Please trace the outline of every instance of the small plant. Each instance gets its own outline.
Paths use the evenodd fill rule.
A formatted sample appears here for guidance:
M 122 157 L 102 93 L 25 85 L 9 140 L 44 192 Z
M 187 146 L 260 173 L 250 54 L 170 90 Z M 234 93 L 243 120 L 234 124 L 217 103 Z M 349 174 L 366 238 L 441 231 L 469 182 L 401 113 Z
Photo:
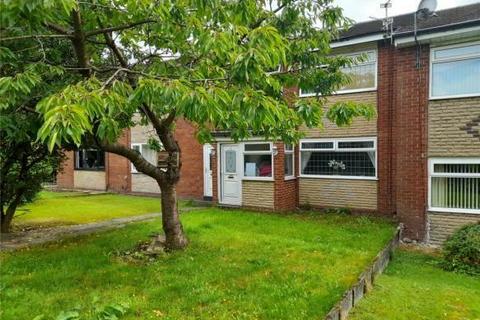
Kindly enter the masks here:
M 328 208 L 324 210 L 324 213 L 331 214 L 347 215 L 351 215 L 352 214 L 351 209 L 347 208 Z
M 480 221 L 479 223 L 467 225 L 458 230 L 444 243 L 443 252 L 443 258 L 442 265 L 445 270 L 460 272 L 477 275 L 480 275 Z
M 117 320 L 123 318 L 127 313 L 129 309 L 128 305 L 124 304 L 113 304 L 103 305 L 99 304 L 98 296 L 93 300 L 93 307 L 85 308 L 78 307 L 73 309 L 60 312 L 55 318 L 47 317 L 43 315 L 36 316 L 33 320 L 78 320 L 82 319 L 107 320 Z

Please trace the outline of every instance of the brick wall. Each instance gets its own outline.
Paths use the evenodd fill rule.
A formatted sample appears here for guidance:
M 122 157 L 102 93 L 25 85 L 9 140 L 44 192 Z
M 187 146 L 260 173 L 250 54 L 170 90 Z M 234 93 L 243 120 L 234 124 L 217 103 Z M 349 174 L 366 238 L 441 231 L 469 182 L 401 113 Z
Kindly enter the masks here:
M 242 180 L 242 205 L 249 208 L 253 208 L 274 209 L 274 181 L 256 181 Z
M 345 137 L 355 137 L 376 136 L 377 132 L 377 123 L 375 118 L 369 121 L 365 119 L 361 118 L 354 119 L 352 125 L 344 127 L 339 127 L 329 121 L 325 118 L 323 121 L 323 128 L 311 128 L 303 127 L 302 130 L 307 138 L 322 138 Z M 325 109 L 326 110 L 336 102 L 351 101 L 362 103 L 367 103 L 375 107 L 377 103 L 377 95 L 376 91 L 348 94 L 343 94 L 329 97 Z
M 388 216 L 392 216 L 396 210 L 394 201 L 395 191 L 393 182 L 395 154 L 392 142 L 393 126 L 393 100 L 394 60 L 394 48 L 387 44 L 380 44 L 378 50 L 378 80 L 377 103 L 377 126 L 378 130 L 377 137 L 377 166 L 378 188 L 377 212 L 381 215 Z
M 430 244 L 436 245 L 440 245 L 455 231 L 463 226 L 467 224 L 480 222 L 480 215 L 476 214 L 445 213 L 433 212 L 428 214 L 428 220 L 429 230 L 428 239 Z
M 98 171 L 78 170 L 73 171 L 74 177 L 74 189 L 96 190 L 105 191 L 106 189 L 106 171 Z
M 469 98 L 467 99 L 461 99 L 439 100 L 430 101 L 429 106 L 428 131 L 429 131 L 428 142 L 428 155 L 431 157 L 480 157 L 480 98 Z
M 62 169 L 57 175 L 57 183 L 58 187 L 62 188 L 66 188 L 69 189 L 74 188 L 74 152 L 72 151 L 67 151 L 66 153 L 65 151 L 66 159 L 63 163 L 63 165 Z
M 299 202 L 301 206 L 310 206 L 322 208 L 350 208 L 365 211 L 372 212 L 377 209 L 377 180 L 335 179 L 299 178 Z
M 203 198 L 203 181 L 204 177 L 203 170 L 203 147 L 196 138 L 196 130 L 194 126 L 183 119 L 179 119 L 176 123 L 175 136 L 179 144 L 181 151 L 181 159 L 182 163 L 180 180 L 177 186 L 177 194 L 179 197 L 201 199 Z
M 284 143 L 276 143 L 278 154 L 274 158 L 274 206 L 275 210 L 279 211 L 283 211 L 294 210 L 297 206 L 297 183 L 296 179 L 285 180 L 285 162 Z
M 117 192 L 131 192 L 131 165 L 129 160 L 124 157 L 114 154 L 110 153 L 106 153 L 106 168 L 107 190 Z M 118 143 L 130 147 L 130 130 L 126 130 L 122 135 L 117 142 Z
M 218 157 L 220 157 L 219 153 L 220 151 L 216 143 L 212 143 L 212 157 L 211 161 L 212 179 L 212 202 L 217 203 L 218 203 L 219 199 L 218 180 L 219 169 L 218 166 Z
M 404 236 L 422 241 L 425 237 L 426 223 L 427 185 L 427 161 L 426 157 L 427 147 L 427 141 L 426 137 L 427 125 L 429 58 L 429 47 L 423 46 L 421 52 L 421 65 L 420 69 L 415 68 L 416 56 L 415 47 L 396 49 L 393 64 L 394 68 L 393 91 L 393 127 L 392 141 L 394 148 L 393 154 L 395 158 L 393 165 L 393 181 L 395 188 L 394 194 L 396 205 L 396 213 L 399 220 L 405 224 Z

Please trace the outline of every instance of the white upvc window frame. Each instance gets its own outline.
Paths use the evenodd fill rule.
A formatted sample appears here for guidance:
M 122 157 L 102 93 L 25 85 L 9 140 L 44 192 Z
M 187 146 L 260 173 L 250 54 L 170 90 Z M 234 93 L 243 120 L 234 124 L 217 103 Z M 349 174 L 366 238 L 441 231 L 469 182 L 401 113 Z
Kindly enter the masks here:
M 266 141 L 254 141 L 250 142 L 245 142 L 241 144 L 242 152 L 242 180 L 261 181 L 274 181 L 274 162 L 273 143 Z M 271 155 L 271 166 L 272 172 L 271 177 L 263 177 L 249 176 L 245 176 L 245 155 Z M 269 144 L 269 150 L 253 151 L 246 151 L 245 148 L 246 145 L 254 145 L 257 144 Z
M 135 146 L 137 146 L 139 147 L 139 151 L 142 156 L 143 156 L 143 146 L 148 146 L 148 143 L 144 142 L 146 143 L 131 143 L 131 149 L 134 149 Z M 131 164 L 131 173 L 139 173 L 133 163 L 129 163 Z
M 453 99 L 460 98 L 476 97 L 480 96 L 480 92 L 471 94 L 443 95 L 445 96 L 433 96 L 433 65 L 436 63 L 451 62 L 460 61 L 478 58 L 480 59 L 480 54 L 472 54 L 468 55 L 444 58 L 435 59 L 435 53 L 442 50 L 458 48 L 471 46 L 480 44 L 480 41 L 473 42 L 464 42 L 464 43 L 445 46 L 441 46 L 433 47 L 430 50 L 429 80 L 429 99 L 432 100 Z
M 356 66 L 360 66 L 365 65 L 374 64 L 375 68 L 375 86 L 367 88 L 351 89 L 339 90 L 333 93 L 334 95 L 338 95 L 356 93 L 376 91 L 378 86 L 378 49 L 370 49 L 368 50 L 364 50 L 341 55 L 343 56 L 352 57 L 359 56 L 363 54 L 373 53 L 375 58 L 375 62 L 364 62 L 353 65 Z M 303 94 L 301 89 L 299 89 L 299 97 L 301 98 L 312 97 L 317 96 L 317 93 L 307 93 Z
M 377 143 L 377 137 L 353 137 L 351 138 L 334 138 L 330 139 L 326 138 L 318 139 L 301 139 L 299 143 L 299 177 L 307 178 L 330 179 L 357 180 L 378 180 L 378 166 Z M 319 152 L 332 152 L 340 151 L 351 152 L 374 151 L 375 157 L 375 176 L 353 176 L 331 175 L 319 175 L 303 174 L 301 166 L 302 162 L 302 151 Z M 338 142 L 359 142 L 361 141 L 366 141 L 373 142 L 373 148 L 338 148 Z M 333 142 L 333 148 L 329 149 L 307 148 L 302 148 L 302 144 L 306 142 L 306 143 L 313 142 L 318 142 L 322 143 L 329 142 Z
M 292 157 L 292 175 L 284 175 L 284 180 L 291 180 L 296 179 L 295 170 L 295 146 L 292 144 L 284 144 L 284 157 L 288 156 L 287 155 Z M 292 149 L 290 150 L 287 149 L 287 145 L 291 145 Z
M 435 177 L 447 177 L 470 178 L 480 178 L 480 173 L 475 174 L 475 173 L 468 174 L 462 173 L 435 173 L 434 168 L 435 164 L 480 164 L 480 158 L 430 158 L 428 161 L 428 211 L 434 212 L 457 213 L 480 214 L 480 210 L 474 209 L 450 208 L 446 208 L 432 207 L 432 179 Z

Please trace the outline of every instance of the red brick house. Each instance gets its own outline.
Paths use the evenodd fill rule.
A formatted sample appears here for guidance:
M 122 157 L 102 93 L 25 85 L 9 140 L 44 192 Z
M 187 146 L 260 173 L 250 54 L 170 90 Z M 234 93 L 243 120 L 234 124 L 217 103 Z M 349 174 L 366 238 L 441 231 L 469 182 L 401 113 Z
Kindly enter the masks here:
M 370 122 L 359 118 L 348 128 L 339 128 L 326 121 L 323 129 L 303 129 L 305 136 L 296 147 L 277 142 L 266 142 L 262 138 L 236 143 L 219 134 L 212 145 L 202 146 L 195 141 L 193 127 L 184 121 L 177 123 L 176 135 L 183 152 L 182 178 L 178 188 L 179 196 L 199 199 L 204 198 L 223 205 L 282 211 L 304 206 L 323 208 L 338 207 L 392 217 L 405 224 L 406 237 L 439 245 L 453 230 L 466 223 L 480 221 L 480 3 L 436 12 L 438 17 L 418 21 L 417 40 L 414 36 L 414 13 L 393 18 L 393 34 L 384 30 L 380 20 L 356 24 L 332 45 L 333 54 L 365 55 L 365 62 L 344 70 L 352 75 L 353 82 L 329 98 L 329 103 L 343 100 L 368 102 L 376 107 L 378 117 Z M 90 188 L 123 192 L 159 192 L 152 180 L 135 172 L 127 160 L 113 155 L 98 156 L 99 171 L 81 171 L 84 159 L 97 157 L 95 151 L 85 150 L 71 156 L 64 173 L 58 177 L 58 184 L 63 187 Z M 126 134 L 121 140 L 148 156 L 151 152 L 145 144 L 148 139 L 148 128 L 136 127 Z M 289 89 L 301 99 L 315 94 Z

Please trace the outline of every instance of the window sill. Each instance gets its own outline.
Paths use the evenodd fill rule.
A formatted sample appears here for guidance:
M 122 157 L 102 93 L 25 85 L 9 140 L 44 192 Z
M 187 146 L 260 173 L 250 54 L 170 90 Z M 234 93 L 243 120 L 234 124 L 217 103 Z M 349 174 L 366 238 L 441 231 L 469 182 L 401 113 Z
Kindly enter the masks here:
M 378 179 L 377 177 L 373 177 L 353 176 L 339 176 L 331 175 L 333 176 L 323 175 L 300 175 L 299 178 L 304 178 L 323 179 L 329 179 L 348 180 L 363 180 L 378 181 Z
M 105 172 L 105 168 L 97 169 L 89 169 L 75 168 L 74 171 L 85 171 L 89 172 L 87 171 L 94 172 Z
M 480 97 L 480 93 L 475 93 L 477 94 L 469 94 L 457 95 L 443 96 L 433 97 L 435 96 L 430 96 L 429 99 L 433 101 L 438 100 L 450 100 L 454 99 L 471 98 Z
M 284 181 L 295 180 L 298 178 L 294 176 L 285 176 L 284 179 Z
M 358 93 L 371 92 L 377 91 L 377 87 L 371 87 L 373 88 L 358 89 L 346 90 L 332 93 L 331 97 L 332 96 L 342 95 Z M 311 93 L 307 94 L 299 94 L 299 98 L 304 98 L 313 97 L 317 96 L 317 94 L 315 93 Z M 320 97 L 323 95 L 318 95 Z
M 267 181 L 272 182 L 274 181 L 273 177 L 244 177 L 243 176 L 242 181 Z
M 446 208 L 436 208 L 433 207 L 428 209 L 428 211 L 432 213 L 438 212 L 439 213 L 444 213 L 463 214 L 475 214 L 480 215 L 480 210 L 472 209 L 466 209 Z

